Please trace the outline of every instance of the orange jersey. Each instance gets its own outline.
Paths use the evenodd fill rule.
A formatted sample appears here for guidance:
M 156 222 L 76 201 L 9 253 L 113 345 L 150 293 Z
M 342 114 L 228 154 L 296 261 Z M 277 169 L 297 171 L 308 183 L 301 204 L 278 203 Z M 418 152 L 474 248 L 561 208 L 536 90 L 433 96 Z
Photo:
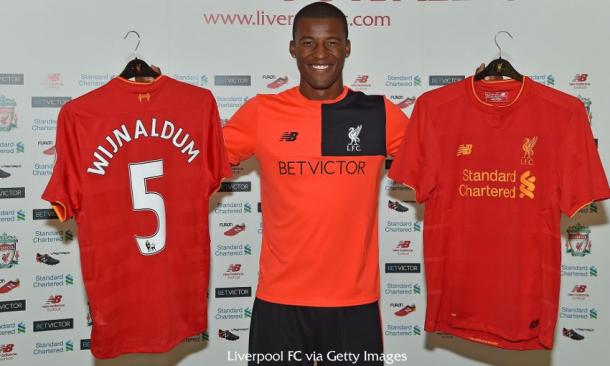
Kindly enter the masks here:
M 348 306 L 375 302 L 379 297 L 378 226 L 377 212 L 379 188 L 385 156 L 394 154 L 397 150 L 408 120 L 399 108 L 382 96 L 370 96 L 344 88 L 342 94 L 334 100 L 322 101 L 308 100 L 296 87 L 276 95 L 259 95 L 248 101 L 232 118 L 223 130 L 230 162 L 236 164 L 255 155 L 260 167 L 264 227 L 263 234 L 257 297 L 275 303 L 306 306 Z

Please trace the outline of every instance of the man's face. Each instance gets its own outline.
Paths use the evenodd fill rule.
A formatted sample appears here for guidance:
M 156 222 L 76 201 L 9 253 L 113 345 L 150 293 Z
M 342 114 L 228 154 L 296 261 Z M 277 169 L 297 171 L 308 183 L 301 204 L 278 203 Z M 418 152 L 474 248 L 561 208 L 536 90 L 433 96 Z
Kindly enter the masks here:
M 351 50 L 350 42 L 346 39 L 341 20 L 332 18 L 305 18 L 299 20 L 295 33 L 295 39 L 290 42 L 290 52 L 296 59 L 301 79 L 301 91 L 307 96 L 308 92 L 318 96 L 330 93 L 340 92 L 343 87 L 342 75 L 345 59 L 349 54 Z

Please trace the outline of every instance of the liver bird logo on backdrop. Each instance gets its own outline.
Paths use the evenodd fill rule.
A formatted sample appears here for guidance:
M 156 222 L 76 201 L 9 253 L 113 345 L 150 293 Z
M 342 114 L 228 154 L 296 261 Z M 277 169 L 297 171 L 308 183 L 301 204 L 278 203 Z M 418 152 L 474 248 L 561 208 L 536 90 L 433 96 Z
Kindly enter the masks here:
M 361 149 L 359 135 L 362 129 L 362 125 L 361 124 L 355 127 L 349 127 L 348 138 L 349 136 L 350 141 L 348 145 L 347 146 L 347 151 L 361 151 Z

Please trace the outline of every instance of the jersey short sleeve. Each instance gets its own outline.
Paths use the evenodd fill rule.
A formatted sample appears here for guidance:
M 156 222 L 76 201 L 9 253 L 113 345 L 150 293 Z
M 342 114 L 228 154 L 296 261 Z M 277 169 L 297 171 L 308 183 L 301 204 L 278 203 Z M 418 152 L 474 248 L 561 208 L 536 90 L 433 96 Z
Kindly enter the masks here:
M 434 127 L 428 117 L 426 110 L 425 102 L 421 99 L 416 102 L 405 136 L 398 153 L 395 158 L 389 173 L 390 178 L 399 183 L 405 184 L 416 191 L 416 201 L 421 202 L 426 201 L 436 187 L 440 166 L 440 155 L 436 138 L 434 131 Z
M 208 126 L 207 138 L 205 140 L 207 143 L 206 153 L 207 175 L 209 177 L 208 194 L 213 194 L 218 188 L 222 179 L 231 177 L 231 172 L 224 144 L 222 130 L 220 126 L 220 118 L 216 103 L 214 102 L 210 104 L 209 112 L 209 116 L 203 116 L 209 121 Z
M 255 151 L 257 131 L 257 98 L 255 97 L 244 104 L 232 117 L 223 129 L 225 144 L 229 158 L 230 163 L 236 165 L 252 156 Z
M 594 201 L 610 197 L 610 191 L 589 123 L 585 108 L 581 103 L 577 102 L 578 106 L 574 109 L 573 114 L 565 131 L 562 142 L 558 147 L 560 156 L 559 167 L 560 175 L 559 179 L 560 189 L 560 210 L 571 217 L 584 206 Z
M 55 146 L 56 152 L 56 160 L 51 178 L 41 198 L 51 202 L 53 208 L 62 222 L 72 217 L 77 215 L 80 207 L 81 189 L 81 180 L 78 166 L 80 159 L 78 144 L 78 139 L 75 132 L 75 126 L 73 117 L 66 104 L 60 111 L 58 118 Z
M 409 120 L 399 107 L 386 98 L 384 98 L 384 101 L 386 113 L 386 151 L 389 156 L 395 156 L 399 149 L 400 145 L 404 138 L 404 136 Z

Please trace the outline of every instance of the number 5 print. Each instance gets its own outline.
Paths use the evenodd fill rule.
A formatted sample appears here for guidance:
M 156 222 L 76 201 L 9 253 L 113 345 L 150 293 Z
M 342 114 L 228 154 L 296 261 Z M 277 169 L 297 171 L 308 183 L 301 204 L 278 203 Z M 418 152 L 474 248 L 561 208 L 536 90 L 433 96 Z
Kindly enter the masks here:
M 151 179 L 158 178 L 163 176 L 163 160 L 149 161 L 129 164 L 129 169 L 132 203 L 135 211 L 141 211 L 146 210 L 153 211 L 157 217 L 158 226 L 155 233 L 151 236 L 142 236 L 134 235 L 140 252 L 144 255 L 153 255 L 162 251 L 165 247 L 166 233 L 166 217 L 164 201 L 162 195 L 156 192 L 148 191 L 146 185 L 146 180 Z

